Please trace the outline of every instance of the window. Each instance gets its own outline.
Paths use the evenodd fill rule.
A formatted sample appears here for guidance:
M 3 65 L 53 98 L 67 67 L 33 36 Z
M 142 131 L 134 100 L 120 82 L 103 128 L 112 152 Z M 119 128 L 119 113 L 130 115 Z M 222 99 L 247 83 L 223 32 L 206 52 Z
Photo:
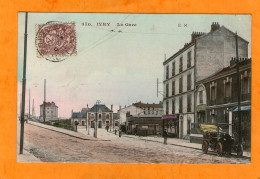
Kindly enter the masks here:
M 189 52 L 188 53 L 187 66 L 187 68 L 191 67 L 191 51 Z
M 216 92 L 217 88 L 217 83 L 213 82 L 210 84 L 210 96 L 211 104 L 215 104 L 216 102 L 216 97 L 217 93 L 216 95 L 217 91 Z
M 175 81 L 172 81 L 172 95 L 175 95 Z
M 172 65 L 172 76 L 176 75 L 175 74 L 175 62 L 173 62 Z
M 101 119 L 101 114 L 99 114 L 99 119 Z
M 180 57 L 179 70 L 179 72 L 182 72 L 183 68 L 183 57 Z
M 91 114 L 91 118 L 94 119 L 94 114 Z
M 187 112 L 191 112 L 191 105 L 192 107 L 191 102 L 191 94 L 188 94 L 187 99 Z
M 188 74 L 187 77 L 187 90 L 191 90 L 191 74 Z
M 179 93 L 182 93 L 183 89 L 182 91 L 182 85 L 183 87 L 182 82 L 182 77 L 180 77 L 179 82 Z
M 175 99 L 173 99 L 172 102 L 172 114 L 175 114 Z
M 242 94 L 246 94 L 250 93 L 250 87 L 249 78 L 248 77 L 244 77 L 242 81 Z
M 231 87 L 230 82 L 226 82 L 225 85 L 225 97 L 231 97 Z
M 169 84 L 166 84 L 166 97 L 170 96 L 169 95 Z
M 182 113 L 182 109 L 183 105 L 182 101 L 182 97 L 180 95 L 179 100 L 179 113 Z
M 169 113 L 169 103 L 170 102 L 166 101 L 166 115 L 170 114 Z
M 169 66 L 166 66 L 166 79 L 170 78 L 169 77 Z
M 109 119 L 109 114 L 108 115 L 107 113 L 106 118 Z
M 199 104 L 203 104 L 203 91 L 199 91 Z

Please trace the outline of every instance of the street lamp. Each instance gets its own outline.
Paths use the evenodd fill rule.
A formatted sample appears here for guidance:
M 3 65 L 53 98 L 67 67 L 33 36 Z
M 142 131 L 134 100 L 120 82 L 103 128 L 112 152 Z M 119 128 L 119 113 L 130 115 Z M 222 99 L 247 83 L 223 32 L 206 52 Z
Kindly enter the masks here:
M 97 126 L 98 118 L 97 109 L 98 103 L 99 105 L 101 101 L 99 100 L 97 100 L 96 103 L 96 116 L 95 125 L 94 129 L 95 127 L 94 132 L 94 137 L 97 138 Z

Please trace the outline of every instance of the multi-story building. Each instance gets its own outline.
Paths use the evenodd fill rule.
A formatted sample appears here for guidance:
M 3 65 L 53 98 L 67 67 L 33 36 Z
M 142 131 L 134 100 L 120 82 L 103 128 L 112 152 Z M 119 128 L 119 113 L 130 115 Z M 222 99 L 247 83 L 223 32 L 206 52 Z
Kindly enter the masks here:
M 156 129 L 156 131 L 159 131 L 161 120 L 161 118 L 163 114 L 163 107 L 161 102 L 157 104 L 153 103 L 152 104 L 144 103 L 140 101 L 124 108 L 118 109 L 119 119 L 122 130 L 126 130 L 126 132 L 132 133 L 134 128 L 151 128 Z
M 90 128 L 94 128 L 95 122 L 96 120 L 98 128 L 103 128 L 107 126 L 109 126 L 110 130 L 112 128 L 114 124 L 113 123 L 113 105 L 111 105 L 111 109 L 110 109 L 104 104 L 95 104 L 94 106 L 87 111 L 87 117 L 88 125 L 92 127 Z
M 45 121 L 56 120 L 58 119 L 58 106 L 56 106 L 54 102 L 45 102 Z M 43 120 L 43 112 L 44 104 L 41 104 L 40 107 L 40 120 Z
M 192 127 L 195 127 L 197 121 L 195 117 L 195 106 L 194 102 L 195 96 L 194 94 L 195 90 L 195 83 L 207 77 L 221 69 L 228 66 L 231 57 L 236 56 L 236 34 L 225 27 L 214 22 L 211 26 L 210 33 L 194 32 L 191 35 L 191 41 L 183 46 L 184 47 L 163 62 L 164 68 L 164 96 L 163 100 L 165 125 L 169 133 L 173 133 L 176 137 L 183 138 L 188 138 Z M 248 57 L 248 42 L 242 38 L 238 36 L 238 53 L 239 57 Z
M 237 67 L 236 60 L 232 59 L 230 62 L 230 66 L 226 67 L 207 78 L 204 79 L 197 82 L 196 99 L 196 109 L 198 124 L 204 123 L 219 124 L 221 128 L 231 135 L 238 137 L 238 117 L 237 113 L 238 101 L 238 88 L 241 92 L 240 95 L 242 130 L 242 140 L 245 144 L 245 146 L 249 146 L 251 139 L 251 73 L 251 59 L 245 58 L 240 58 L 238 63 L 239 67 L 239 75 L 237 72 Z M 238 85 L 238 75 L 240 78 L 240 88 Z

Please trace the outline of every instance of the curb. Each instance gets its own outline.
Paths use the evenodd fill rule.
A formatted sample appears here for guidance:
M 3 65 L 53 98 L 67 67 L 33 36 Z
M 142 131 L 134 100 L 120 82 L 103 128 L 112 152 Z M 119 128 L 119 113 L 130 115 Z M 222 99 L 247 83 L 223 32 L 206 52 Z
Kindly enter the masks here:
M 32 123 L 28 123 L 28 124 L 36 126 L 42 128 L 56 132 L 66 135 L 72 137 L 77 138 L 83 140 L 98 141 L 109 141 L 111 140 L 106 140 L 98 139 L 100 140 L 94 139 L 90 139 L 81 137 L 66 133 L 67 132 L 58 131 L 54 129 L 52 129 L 42 126 L 37 125 Z

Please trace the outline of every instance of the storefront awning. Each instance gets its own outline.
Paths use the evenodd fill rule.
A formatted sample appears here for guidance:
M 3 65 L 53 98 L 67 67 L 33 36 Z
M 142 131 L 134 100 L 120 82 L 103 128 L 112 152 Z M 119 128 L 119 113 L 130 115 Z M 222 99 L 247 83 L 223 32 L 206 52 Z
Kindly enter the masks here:
M 202 112 L 206 110 L 206 105 L 199 105 L 197 106 L 196 107 L 196 111 L 198 112 Z
M 164 118 L 162 119 L 177 119 L 177 115 L 166 115 L 162 117 Z
M 240 109 L 242 111 L 247 111 L 251 110 L 251 106 L 241 106 Z M 238 107 L 236 107 L 233 111 L 233 112 L 237 112 L 238 111 Z

